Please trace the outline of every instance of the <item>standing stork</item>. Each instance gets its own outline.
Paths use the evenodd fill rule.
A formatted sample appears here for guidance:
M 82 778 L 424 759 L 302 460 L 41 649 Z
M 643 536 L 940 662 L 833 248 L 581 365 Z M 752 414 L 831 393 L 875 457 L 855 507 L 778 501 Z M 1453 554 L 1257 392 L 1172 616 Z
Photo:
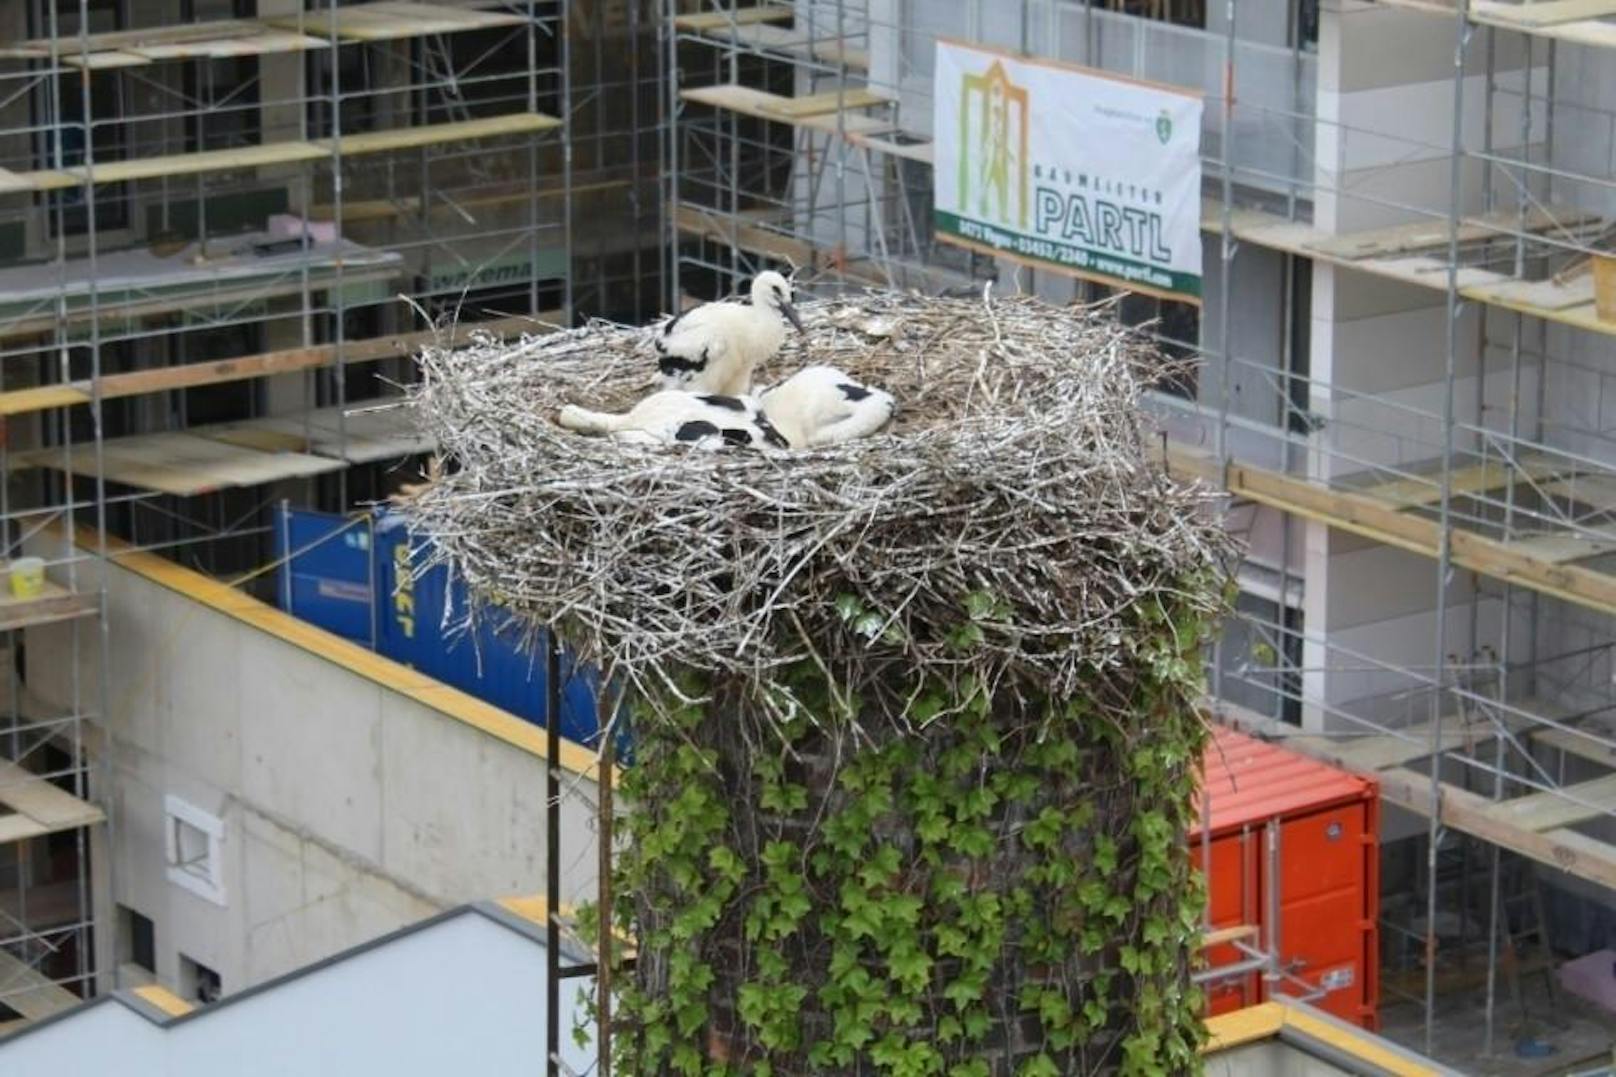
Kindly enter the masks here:
M 749 395 L 754 368 L 771 358 L 785 342 L 787 321 L 801 333 L 803 326 L 792 301 L 792 284 L 777 271 L 761 271 L 752 281 L 750 303 L 731 301 L 708 302 L 683 313 L 661 326 L 654 343 L 664 387 L 734 396 Z

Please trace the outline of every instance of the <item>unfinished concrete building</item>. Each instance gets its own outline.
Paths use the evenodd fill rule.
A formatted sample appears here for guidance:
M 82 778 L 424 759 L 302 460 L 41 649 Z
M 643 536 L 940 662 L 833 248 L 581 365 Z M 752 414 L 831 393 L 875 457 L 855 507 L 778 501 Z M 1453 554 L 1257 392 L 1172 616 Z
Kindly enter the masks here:
M 1103 296 L 1105 288 L 937 241 L 932 224 L 933 60 L 939 36 L 1202 93 L 1204 303 L 1196 306 L 1135 293 L 1120 308 L 1197 365 L 1157 393 L 1169 466 L 1226 488 L 1229 522 L 1250 540 L 1238 610 L 1212 661 L 1210 709 L 1226 720 L 1378 779 L 1385 804 L 1382 982 L 1389 1023 L 1418 1046 L 1443 1048 L 1442 1015 L 1460 1012 L 1448 1055 L 1494 1057 L 1524 1039 L 1564 1036 L 1550 967 L 1616 941 L 1616 716 L 1612 560 L 1616 456 L 1605 395 L 1616 368 L 1611 228 L 1616 4 L 1374 0 L 1145 3 L 1068 0 L 805 0 L 794 5 L 669 5 L 665 58 L 670 116 L 669 214 L 680 241 L 666 270 L 674 289 L 706 298 L 761 266 L 797 265 L 824 291 L 863 284 L 1033 291 L 1057 303 Z
M 195 1002 L 238 990 L 467 900 L 536 891 L 542 882 L 543 820 L 517 806 L 463 805 L 440 781 L 477 783 L 503 769 L 510 789 L 541 784 L 543 740 L 529 725 L 415 672 L 318 632 L 273 609 L 274 513 L 283 504 L 346 514 L 418 478 L 430 448 L 395 403 L 419 343 L 480 332 L 511 339 L 595 314 L 637 319 L 657 308 L 654 20 L 644 4 L 557 0 L 481 4 L 233 2 L 5 0 L 0 6 L 0 510 L 12 580 L 0 602 L 5 657 L 0 760 L 0 1025 L 45 1017 L 87 996 L 156 978 Z M 510 842 L 471 840 L 477 808 L 505 821 Z M 461 861 L 472 847 L 489 853 L 481 869 Z

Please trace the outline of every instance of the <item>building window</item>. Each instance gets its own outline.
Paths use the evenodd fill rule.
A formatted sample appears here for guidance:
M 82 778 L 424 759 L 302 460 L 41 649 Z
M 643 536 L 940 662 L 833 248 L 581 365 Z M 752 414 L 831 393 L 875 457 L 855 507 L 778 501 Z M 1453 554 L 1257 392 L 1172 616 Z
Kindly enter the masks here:
M 222 906 L 226 904 L 223 883 L 221 847 L 224 833 L 222 820 L 170 794 L 165 799 L 165 840 L 168 878 L 173 883 L 197 895 Z
M 222 994 L 222 981 L 218 973 L 182 953 L 179 957 L 180 985 L 182 996 L 205 1005 L 216 1001 Z
M 1124 292 L 1117 308 L 1118 320 L 1129 327 L 1149 326 L 1142 330 L 1159 348 L 1170 364 L 1168 371 L 1153 388 L 1169 395 L 1189 400 L 1196 400 L 1198 383 L 1198 345 L 1200 330 L 1200 309 L 1197 305 L 1135 292 Z
M 1217 658 L 1220 668 L 1218 695 L 1222 700 L 1263 716 L 1299 727 L 1302 718 L 1301 671 L 1304 632 L 1302 610 L 1289 603 L 1282 604 L 1274 598 L 1242 590 L 1237 597 L 1233 615 L 1225 621 Z
M 122 963 L 135 966 L 152 975 L 156 975 L 155 938 L 155 928 L 152 920 L 132 909 L 119 905 L 118 910 L 123 948 Z

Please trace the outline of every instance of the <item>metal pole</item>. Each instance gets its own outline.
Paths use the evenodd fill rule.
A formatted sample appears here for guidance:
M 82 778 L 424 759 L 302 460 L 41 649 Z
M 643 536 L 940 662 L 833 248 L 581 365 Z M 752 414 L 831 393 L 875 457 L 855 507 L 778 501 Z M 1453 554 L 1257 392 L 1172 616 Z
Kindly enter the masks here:
M 1459 225 L 1461 214 L 1463 147 L 1463 88 L 1465 51 L 1469 36 L 1467 0 L 1456 3 L 1451 145 L 1444 385 L 1443 446 L 1439 516 L 1440 535 L 1435 607 L 1435 682 L 1431 710 L 1430 769 L 1425 957 L 1424 1051 L 1431 1054 L 1434 1044 L 1437 884 L 1437 853 L 1442 833 L 1441 808 L 1442 716 L 1445 688 L 1447 590 L 1452 560 L 1452 476 L 1459 303 L 1458 286 Z
M 610 691 L 603 677 L 597 707 L 597 723 L 602 735 L 598 800 L 598 934 L 597 1013 L 599 1049 L 597 1069 L 601 1077 L 610 1077 L 612 1068 L 611 981 L 613 962 L 612 907 L 613 779 L 615 760 L 615 743 L 612 725 L 613 708 L 608 702 Z
M 343 241 L 343 216 L 344 184 L 342 154 L 340 61 L 342 42 L 339 32 L 337 0 L 329 0 L 328 25 L 331 44 L 329 50 L 331 77 L 330 93 L 331 113 L 331 164 L 333 176 L 332 217 L 338 249 L 335 253 L 334 282 L 332 290 L 334 313 L 332 369 L 334 379 L 340 452 L 344 465 L 337 473 L 339 508 L 345 512 L 348 506 L 348 460 L 346 430 L 346 379 L 343 358 L 345 325 L 344 260 L 340 245 Z
M 561 94 L 563 154 L 563 235 L 562 239 L 567 267 L 563 280 L 563 320 L 569 328 L 573 323 L 575 300 L 572 267 L 573 243 L 573 194 L 572 185 L 573 151 L 572 140 L 573 126 L 570 21 L 570 11 L 566 0 L 562 0 L 559 10 L 561 24 L 558 30 L 561 66 Z
M 1231 157 L 1234 89 L 1235 0 L 1226 0 L 1226 25 L 1221 147 L 1222 171 L 1220 218 L 1221 226 L 1219 310 L 1220 314 L 1219 341 L 1220 354 L 1218 416 L 1215 432 L 1215 453 L 1221 473 L 1226 477 L 1228 462 L 1227 430 L 1228 420 L 1228 387 L 1231 361 L 1231 332 L 1230 319 L 1232 283 L 1232 264 L 1235 253 L 1232 225 L 1233 182 Z M 1224 644 L 1221 632 L 1214 643 L 1210 689 L 1214 698 L 1221 698 Z
M 561 709 L 561 667 L 559 643 L 552 630 L 545 630 L 546 659 L 545 708 L 546 740 L 545 775 L 546 847 L 546 920 L 546 1077 L 559 1077 L 560 1011 L 560 926 L 561 880 L 560 840 L 561 836 L 559 764 L 561 742 L 559 730 Z

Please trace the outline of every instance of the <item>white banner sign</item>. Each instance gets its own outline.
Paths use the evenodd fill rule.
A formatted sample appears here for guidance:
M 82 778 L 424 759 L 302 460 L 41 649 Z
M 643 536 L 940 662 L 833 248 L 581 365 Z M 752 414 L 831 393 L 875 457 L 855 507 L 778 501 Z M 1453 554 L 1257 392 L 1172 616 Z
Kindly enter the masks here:
M 1122 287 L 1199 300 L 1202 285 L 1200 140 L 1202 104 L 1199 94 L 1122 79 L 1075 66 L 1026 59 L 947 41 L 938 41 L 935 72 L 935 225 L 940 239 Z

